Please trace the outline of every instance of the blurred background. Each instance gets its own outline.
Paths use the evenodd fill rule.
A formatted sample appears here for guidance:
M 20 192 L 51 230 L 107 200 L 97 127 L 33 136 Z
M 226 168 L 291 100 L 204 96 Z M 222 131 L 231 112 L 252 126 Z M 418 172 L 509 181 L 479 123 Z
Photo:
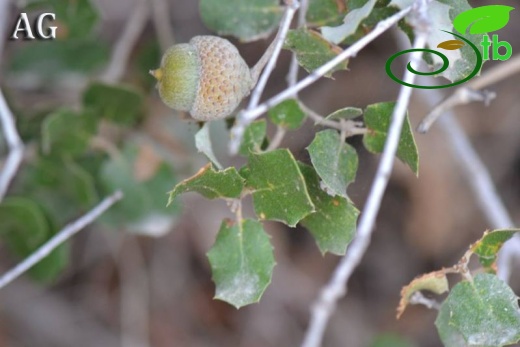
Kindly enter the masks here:
M 159 99 L 148 70 L 158 67 L 161 54 L 170 43 L 188 41 L 193 36 L 212 33 L 201 22 L 197 1 L 183 0 L 1 1 L 0 22 L 3 44 L 0 56 L 0 85 L 13 112 L 26 148 L 24 161 L 6 199 L 23 198 L 24 207 L 46 216 L 45 226 L 36 230 L 22 219 L 14 221 L 21 234 L 6 236 L 0 243 L 0 270 L 4 272 L 67 223 L 79 217 L 116 189 L 124 189 L 126 198 L 31 272 L 0 291 L 0 346 L 19 347 L 121 346 L 126 347 L 219 346 L 267 347 L 300 345 L 307 325 L 310 307 L 340 258 L 333 255 L 322 256 L 309 233 L 303 227 L 289 228 L 279 223 L 266 222 L 277 260 L 272 281 L 260 303 L 237 310 L 224 302 L 213 300 L 214 286 L 206 253 L 211 248 L 223 217 L 233 217 L 224 201 L 209 201 L 196 194 L 185 195 L 166 209 L 167 193 L 178 181 L 196 173 L 208 160 L 195 149 L 193 136 L 200 127 L 185 114 L 169 110 Z M 347 296 L 342 299 L 327 328 L 324 346 L 413 346 L 432 347 L 441 346 L 434 324 L 436 313 L 423 307 L 410 307 L 399 321 L 394 318 L 401 287 L 418 275 L 456 262 L 471 243 L 489 227 L 444 134 L 436 126 L 426 135 L 416 135 L 420 156 L 419 178 L 398 161 L 384 199 L 370 248 L 350 281 Z M 488 88 L 498 94 L 489 107 L 476 103 L 454 109 L 487 167 L 514 221 L 520 225 L 520 75 L 514 75 Z M 385 59 L 399 50 L 395 33 L 387 32 L 349 62 L 349 71 L 335 73 L 334 80 L 323 79 L 301 92 L 301 100 L 324 116 L 347 105 L 363 108 L 372 103 L 395 100 L 399 87 L 384 72 Z M 58 13 L 58 40 L 52 41 L 8 40 L 20 12 L 28 12 L 31 19 L 50 8 Z M 350 197 L 362 211 L 379 158 L 365 151 L 359 138 L 349 140 L 360 154 L 360 167 L 356 181 L 349 189 Z M 318 130 L 309 119 L 303 128 L 286 136 L 282 145 L 290 148 L 297 159 L 308 161 L 307 147 Z M 212 134 L 217 156 L 225 166 L 245 164 L 245 159 L 228 156 L 225 121 L 212 123 Z M 284 50 L 265 92 L 265 98 L 285 89 L 291 53 Z M 250 66 L 257 61 L 274 37 L 243 44 L 230 38 Z M 500 31 L 500 39 L 512 44 L 514 56 L 520 47 L 520 14 L 513 10 L 508 26 Z M 413 128 L 428 111 L 424 102 L 414 96 L 409 112 Z M 130 21 L 136 39 L 130 47 L 121 47 L 120 43 Z M 519 267 L 514 268 L 512 288 L 520 294 Z M 98 129 L 94 135 L 89 119 L 95 112 Z M 0 151 L 4 159 L 7 150 L 1 134 Z M 254 215 L 248 201 L 244 211 L 245 217 Z M 83 121 L 64 121 L 72 113 Z M 164 29 L 164 20 L 172 26 L 173 33 Z M 484 69 L 502 62 L 488 62 Z

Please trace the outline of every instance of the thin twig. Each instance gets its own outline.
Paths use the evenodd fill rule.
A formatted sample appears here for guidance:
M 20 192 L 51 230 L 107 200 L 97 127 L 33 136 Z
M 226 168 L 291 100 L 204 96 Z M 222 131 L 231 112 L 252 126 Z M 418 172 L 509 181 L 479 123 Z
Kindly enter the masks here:
M 0 88 L 0 121 L 6 141 L 8 145 L 9 152 L 1 173 L 0 174 L 0 202 L 2 201 L 6 193 L 11 182 L 15 176 L 23 158 L 23 150 L 24 146 L 17 131 L 13 115 L 7 104 L 2 90 Z
M 362 49 L 371 42 L 395 24 L 410 12 L 411 6 L 402 10 L 390 17 L 378 23 L 374 29 L 347 49 L 331 60 L 317 69 L 315 71 L 292 87 L 287 89 L 258 106 L 254 108 L 240 113 L 234 126 L 231 130 L 230 152 L 233 154 L 237 153 L 246 127 L 254 120 L 271 108 L 285 100 L 293 96 L 306 87 L 315 82 L 334 68 L 343 61 L 356 55 Z
M 122 198 L 123 194 L 120 190 L 106 198 L 89 212 L 77 220 L 67 225 L 60 231 L 34 252 L 20 263 L 3 275 L 0 279 L 0 289 L 13 281 L 47 256 L 55 249 L 75 234 L 91 223 L 96 219 L 116 202 Z
M 434 107 L 430 112 L 421 122 L 416 130 L 421 133 L 426 133 L 437 119 L 446 111 L 456 106 L 466 104 L 473 101 L 483 101 L 486 105 L 495 97 L 495 93 L 485 92 L 480 93 L 477 91 L 498 82 L 520 72 L 520 54 L 505 62 L 497 65 L 483 73 L 481 77 L 472 79 L 471 81 L 460 87 L 451 95 Z
M 400 137 L 402 127 L 413 89 L 402 85 L 397 102 L 392 115 L 392 119 L 381 160 L 359 223 L 356 236 L 335 270 L 332 277 L 326 286 L 321 290 L 319 298 L 312 308 L 311 318 L 302 347 L 319 347 L 321 343 L 327 323 L 335 308 L 337 301 L 345 294 L 348 280 L 359 263 L 369 245 L 374 225 L 391 173 Z M 414 13 L 417 17 L 414 48 L 421 49 L 425 47 L 429 25 L 426 14 L 427 6 L 427 0 L 418 0 L 414 5 Z M 403 79 L 406 83 L 413 84 L 416 76 L 407 69 Z M 412 64 L 421 61 L 422 51 L 415 51 L 411 57 Z
M 259 102 L 269 78 L 276 65 L 278 58 L 283 46 L 290 26 L 295 13 L 299 7 L 299 2 L 296 0 L 288 1 L 285 12 L 280 27 L 274 43 L 273 50 L 256 86 L 249 101 L 248 110 L 255 108 Z M 253 71 L 251 75 L 255 75 Z
M 122 34 L 118 40 L 112 53 L 111 59 L 107 68 L 101 77 L 101 79 L 107 83 L 112 83 L 121 80 L 127 68 L 131 52 L 135 44 L 139 38 L 144 28 L 149 17 L 149 4 L 147 0 L 138 0 L 131 15 L 124 28 Z
M 167 0 L 152 0 L 152 18 L 158 38 L 159 43 L 162 51 L 165 51 L 176 42 L 173 33 L 173 28 L 171 24 L 170 16 L 170 12 Z

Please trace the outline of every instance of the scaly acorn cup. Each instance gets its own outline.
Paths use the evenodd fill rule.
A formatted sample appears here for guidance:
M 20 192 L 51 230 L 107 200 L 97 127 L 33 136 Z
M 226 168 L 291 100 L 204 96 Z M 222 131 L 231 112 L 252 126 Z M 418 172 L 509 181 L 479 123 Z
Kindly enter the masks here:
M 250 69 L 241 56 L 235 46 L 225 39 L 214 36 L 196 36 L 186 44 L 177 44 L 169 48 L 163 55 L 160 68 L 149 72 L 158 80 L 157 87 L 162 101 L 174 110 L 189 111 L 192 117 L 199 121 L 207 121 L 221 119 L 231 114 L 245 97 L 249 94 L 254 85 Z

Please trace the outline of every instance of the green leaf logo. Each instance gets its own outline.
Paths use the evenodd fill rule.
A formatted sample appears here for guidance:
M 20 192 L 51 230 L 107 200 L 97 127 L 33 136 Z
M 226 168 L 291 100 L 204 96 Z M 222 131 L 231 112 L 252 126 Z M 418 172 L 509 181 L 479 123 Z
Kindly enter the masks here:
M 469 27 L 469 34 L 484 34 L 498 30 L 504 27 L 508 22 L 510 17 L 509 14 L 514 8 L 509 6 L 499 5 L 488 5 L 479 7 L 460 13 L 453 21 L 454 28 L 464 35 Z

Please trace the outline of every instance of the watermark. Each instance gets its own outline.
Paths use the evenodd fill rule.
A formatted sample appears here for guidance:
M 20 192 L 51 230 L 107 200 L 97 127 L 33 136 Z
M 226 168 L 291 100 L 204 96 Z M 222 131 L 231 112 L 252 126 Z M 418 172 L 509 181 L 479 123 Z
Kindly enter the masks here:
M 41 14 L 37 17 L 32 26 L 27 14 L 28 13 L 20 13 L 20 14 L 10 37 L 11 40 L 18 40 L 21 33 L 24 40 L 33 40 L 37 39 L 44 40 L 51 40 L 56 38 L 56 34 L 57 26 L 49 26 L 44 24 L 49 21 L 54 21 L 56 16 L 54 13 L 45 13 Z M 36 35 L 35 37 L 34 32 Z
M 437 48 L 448 50 L 456 50 L 460 49 L 466 45 L 470 47 L 475 55 L 475 65 L 472 71 L 465 77 L 455 82 L 445 85 L 422 86 L 422 85 L 411 84 L 403 81 L 393 74 L 391 67 L 394 60 L 401 55 L 413 52 L 420 51 L 429 53 L 438 57 L 442 60 L 442 66 L 435 71 L 427 72 L 416 71 L 408 62 L 407 69 L 414 74 L 424 76 L 431 76 L 439 74 L 447 70 L 450 64 L 448 57 L 440 51 L 425 48 L 404 50 L 393 55 L 387 60 L 386 67 L 387 74 L 396 82 L 409 87 L 425 89 L 431 89 L 446 88 L 458 85 L 466 82 L 478 74 L 485 60 L 491 59 L 504 61 L 509 59 L 512 55 L 512 47 L 510 43 L 505 41 L 499 41 L 499 37 L 495 34 L 490 37 L 487 34 L 505 27 L 509 21 L 509 14 L 514 8 L 509 6 L 499 5 L 489 5 L 475 8 L 462 12 L 454 19 L 453 23 L 454 29 L 461 34 L 444 30 L 440 30 L 453 35 L 456 39 L 445 41 L 438 44 Z M 482 40 L 480 44 L 482 51 L 472 42 L 463 36 L 468 32 L 472 35 L 482 35 Z M 505 52 L 501 53 L 501 48 Z

